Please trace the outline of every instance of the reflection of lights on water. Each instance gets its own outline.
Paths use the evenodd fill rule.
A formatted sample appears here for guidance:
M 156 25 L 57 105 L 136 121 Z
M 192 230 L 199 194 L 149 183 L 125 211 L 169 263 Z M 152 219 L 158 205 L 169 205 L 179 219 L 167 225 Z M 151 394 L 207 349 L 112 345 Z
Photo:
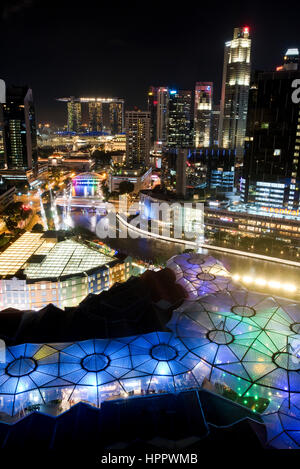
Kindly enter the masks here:
M 92 230 L 94 230 L 96 226 L 97 221 L 97 217 L 94 213 L 90 219 L 91 227 Z
M 240 280 L 245 283 L 248 284 L 254 283 L 255 285 L 263 287 L 266 286 L 270 287 L 272 289 L 282 289 L 287 292 L 293 293 L 297 290 L 296 286 L 290 283 L 281 283 L 280 281 L 276 280 L 271 280 L 267 281 L 266 279 L 262 278 L 254 278 L 250 276 L 246 275 L 242 276 L 238 274 L 235 274 L 231 276 L 234 281 L 238 281 Z

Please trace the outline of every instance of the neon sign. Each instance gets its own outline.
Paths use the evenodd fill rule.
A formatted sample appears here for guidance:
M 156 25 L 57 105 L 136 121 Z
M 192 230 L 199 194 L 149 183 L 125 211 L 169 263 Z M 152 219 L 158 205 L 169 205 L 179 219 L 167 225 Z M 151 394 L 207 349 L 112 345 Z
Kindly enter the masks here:
M 261 210 L 271 213 L 283 214 L 286 215 L 299 216 L 299 210 L 293 210 L 285 208 L 279 208 L 265 207 L 261 207 Z

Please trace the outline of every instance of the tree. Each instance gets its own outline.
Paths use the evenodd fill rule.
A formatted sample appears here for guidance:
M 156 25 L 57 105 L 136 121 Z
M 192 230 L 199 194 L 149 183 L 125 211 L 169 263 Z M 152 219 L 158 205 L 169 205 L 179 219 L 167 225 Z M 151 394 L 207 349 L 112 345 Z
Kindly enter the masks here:
M 94 159 L 97 165 L 102 166 L 109 165 L 111 162 L 111 156 L 105 152 L 101 150 L 95 150 L 92 154 L 92 156 Z
M 130 193 L 134 191 L 134 184 L 129 181 L 125 181 L 127 180 L 123 181 L 119 184 L 119 193 L 121 194 Z
M 39 223 L 37 223 L 33 226 L 32 231 L 33 232 L 40 233 L 44 231 L 43 225 Z
M 110 192 L 108 187 L 105 181 L 102 181 L 101 188 L 103 195 L 103 196 L 106 202 L 108 200 L 110 196 Z
M 23 207 L 23 203 L 21 202 L 14 202 L 9 205 L 9 206 L 5 208 L 2 214 L 2 218 L 6 224 L 7 227 L 9 231 L 15 231 L 17 228 L 20 221 L 21 220 L 23 220 L 27 218 L 27 212 L 31 213 L 31 209 L 24 210 Z
M 20 216 L 21 220 L 25 220 L 29 218 L 32 214 L 32 209 L 29 208 L 29 209 L 24 210 L 23 208 L 20 212 Z

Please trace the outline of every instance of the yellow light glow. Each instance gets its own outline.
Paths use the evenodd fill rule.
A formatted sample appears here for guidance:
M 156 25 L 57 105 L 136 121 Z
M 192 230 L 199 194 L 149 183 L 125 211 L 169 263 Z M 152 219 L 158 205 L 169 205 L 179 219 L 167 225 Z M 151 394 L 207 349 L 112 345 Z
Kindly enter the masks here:
M 255 284 L 259 286 L 265 286 L 266 284 L 267 283 L 265 279 L 261 278 L 257 278 L 256 280 L 255 278 Z
M 297 291 L 296 290 L 296 286 L 292 284 L 284 284 L 283 287 L 286 291 L 293 292 Z
M 281 287 L 281 283 L 277 281 L 273 280 L 272 280 L 268 282 L 269 287 L 276 289 Z
M 240 279 L 240 275 L 238 274 L 234 274 L 232 278 L 234 279 L 232 280 L 238 281 Z
M 251 283 L 253 281 L 252 277 L 248 276 L 243 276 L 243 281 L 246 283 Z

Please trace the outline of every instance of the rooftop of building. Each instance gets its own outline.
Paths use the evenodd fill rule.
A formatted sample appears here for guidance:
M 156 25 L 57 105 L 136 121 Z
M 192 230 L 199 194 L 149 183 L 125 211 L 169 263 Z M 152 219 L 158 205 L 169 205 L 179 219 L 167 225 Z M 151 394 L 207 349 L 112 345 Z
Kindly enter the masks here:
M 60 278 L 89 272 L 115 260 L 115 257 L 110 257 L 73 240 L 69 239 L 62 241 L 58 241 L 55 233 L 51 234 L 36 233 L 26 232 L 5 250 L 0 256 L 0 277 L 7 278 L 23 274 L 30 280 Z
M 168 202 L 196 202 L 199 200 L 194 198 L 194 194 L 187 192 L 186 196 L 187 197 L 183 198 L 182 195 L 179 195 L 174 192 L 167 190 L 163 190 L 159 188 L 155 189 L 157 190 L 148 189 L 144 189 L 140 191 L 140 193 L 152 198 L 155 199 Z
M 111 173 L 115 176 L 137 176 L 139 177 L 146 173 L 150 168 L 138 166 L 132 166 L 134 167 L 129 166 L 129 167 L 124 166 L 124 167 L 117 168 L 113 168 L 113 173 Z
M 86 181 L 90 180 L 95 181 L 95 180 L 99 182 L 99 183 L 103 180 L 103 176 L 102 178 L 101 175 L 95 172 L 84 172 L 75 176 L 72 180 L 75 182 L 82 181 Z

